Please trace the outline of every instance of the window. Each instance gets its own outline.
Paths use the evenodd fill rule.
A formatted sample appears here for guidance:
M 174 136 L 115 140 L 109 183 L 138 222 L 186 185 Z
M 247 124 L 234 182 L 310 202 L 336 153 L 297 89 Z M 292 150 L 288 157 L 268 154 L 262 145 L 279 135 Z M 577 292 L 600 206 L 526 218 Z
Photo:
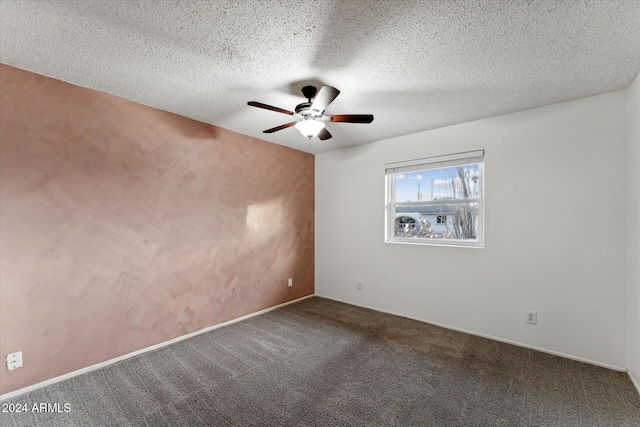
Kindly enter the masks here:
M 470 152 L 389 164 L 385 165 L 387 191 L 386 242 L 468 246 L 483 247 L 483 181 L 484 151 Z

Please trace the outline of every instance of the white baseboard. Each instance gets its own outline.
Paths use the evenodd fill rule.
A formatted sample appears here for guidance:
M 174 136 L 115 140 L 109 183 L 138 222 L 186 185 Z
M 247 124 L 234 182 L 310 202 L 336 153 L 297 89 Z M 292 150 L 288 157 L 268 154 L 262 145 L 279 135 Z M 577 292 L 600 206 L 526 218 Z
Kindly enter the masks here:
M 630 379 L 640 394 L 640 383 L 629 371 L 624 368 L 566 354 L 517 342 L 446 325 L 428 321 L 422 319 L 372 307 L 317 294 L 311 294 L 306 296 L 290 301 L 253 313 L 185 335 L 139 350 L 78 370 L 8 393 L 0 395 L 0 401 L 7 399 L 74 377 L 153 350 L 223 327 L 249 318 L 257 316 L 287 305 L 315 296 L 332 300 L 339 302 L 410 319 L 440 327 L 522 347 L 602 367 L 618 371 L 626 371 Z
M 205 328 L 152 346 L 148 347 L 96 364 L 35 384 L 15 391 L 0 395 L 0 401 L 14 397 L 73 377 L 96 370 L 109 365 L 150 351 L 155 350 L 180 341 L 244 320 L 251 318 L 285 306 L 290 304 L 299 302 L 303 300 L 314 296 L 316 294 L 311 294 L 306 296 L 255 312 L 232 320 Z
M 599 362 L 559 352 L 518 342 L 472 331 L 422 319 L 382 309 L 326 296 L 316 293 L 315 296 L 332 300 L 338 302 L 360 307 L 409 319 L 456 331 L 513 345 L 538 351 L 568 359 L 590 364 L 621 372 L 627 372 L 626 368 Z

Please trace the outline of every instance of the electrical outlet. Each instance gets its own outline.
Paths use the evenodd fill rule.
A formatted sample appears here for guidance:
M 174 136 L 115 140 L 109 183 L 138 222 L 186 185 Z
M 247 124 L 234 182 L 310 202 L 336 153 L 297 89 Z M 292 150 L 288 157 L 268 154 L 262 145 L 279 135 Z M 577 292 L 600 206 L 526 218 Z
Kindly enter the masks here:
M 18 368 L 22 367 L 23 362 L 22 357 L 22 351 L 18 351 L 7 355 L 6 357 L 7 369 L 8 371 L 12 371 Z
M 288 287 L 292 287 L 293 285 L 293 280 L 294 279 L 290 278 L 288 280 Z
M 363 285 L 362 281 L 357 281 L 357 289 L 361 290 L 363 289 Z
M 535 325 L 537 324 L 537 312 L 535 311 L 527 310 L 526 313 L 527 317 L 526 318 L 526 323 L 532 324 Z

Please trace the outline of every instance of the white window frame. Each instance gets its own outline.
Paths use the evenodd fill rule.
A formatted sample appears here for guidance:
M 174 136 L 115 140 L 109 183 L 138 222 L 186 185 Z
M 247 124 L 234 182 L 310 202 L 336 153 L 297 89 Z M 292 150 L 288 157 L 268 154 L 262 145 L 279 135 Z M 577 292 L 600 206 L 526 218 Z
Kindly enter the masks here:
M 474 151 L 447 155 L 386 164 L 385 169 L 386 198 L 385 231 L 385 242 L 390 243 L 469 247 L 480 248 L 484 247 L 484 194 L 485 190 L 484 177 L 484 150 Z M 459 204 L 464 203 L 478 203 L 478 222 L 476 239 L 443 239 L 408 237 L 395 237 L 395 230 L 396 206 Z M 480 190 L 478 198 L 449 200 L 406 202 L 399 202 L 395 200 L 395 176 L 400 173 L 451 167 L 467 164 L 479 164 Z

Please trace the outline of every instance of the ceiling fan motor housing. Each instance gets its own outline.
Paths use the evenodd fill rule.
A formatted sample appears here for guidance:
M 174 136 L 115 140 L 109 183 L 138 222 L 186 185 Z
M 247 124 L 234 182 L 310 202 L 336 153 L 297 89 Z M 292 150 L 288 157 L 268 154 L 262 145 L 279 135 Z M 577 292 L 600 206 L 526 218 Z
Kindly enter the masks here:
M 306 102 L 300 104 L 296 106 L 295 111 L 299 114 L 305 117 L 309 116 L 313 116 L 318 117 L 322 115 L 319 112 L 311 110 L 311 107 L 312 103 L 310 102 Z

